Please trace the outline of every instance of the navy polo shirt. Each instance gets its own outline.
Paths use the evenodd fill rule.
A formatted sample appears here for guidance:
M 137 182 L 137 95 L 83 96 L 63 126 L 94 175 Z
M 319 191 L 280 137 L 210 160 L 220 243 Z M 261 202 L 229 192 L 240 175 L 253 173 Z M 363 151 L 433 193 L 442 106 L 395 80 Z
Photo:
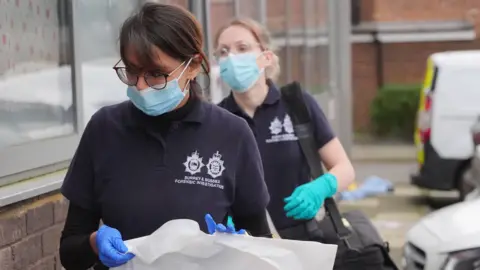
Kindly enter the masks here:
M 172 122 L 167 129 L 162 131 L 156 121 L 156 117 L 147 116 L 141 112 L 129 101 L 103 108 L 92 117 L 85 130 L 62 187 L 62 193 L 72 203 L 85 209 L 98 212 L 105 224 L 117 229 L 121 232 L 125 240 L 150 234 L 170 220 L 187 218 L 197 221 L 203 231 L 208 232 L 203 217 L 210 212 L 216 221 L 222 221 L 228 213 L 234 217 L 256 215 L 264 212 L 269 200 L 261 159 L 253 134 L 244 120 L 212 104 L 196 99 L 191 111 L 180 120 Z
M 281 229 L 292 226 L 302 222 L 287 218 L 284 209 L 284 198 L 290 196 L 296 187 L 310 181 L 310 177 L 308 163 L 304 157 L 297 138 L 294 133 L 290 116 L 287 113 L 287 109 L 281 97 L 280 91 L 272 84 L 262 105 L 258 107 L 253 117 L 248 117 L 237 104 L 232 94 L 225 98 L 219 105 L 231 112 L 245 119 L 254 133 L 261 155 L 265 174 L 265 178 L 271 198 L 268 210 L 274 224 L 277 229 Z M 334 134 L 324 114 L 313 97 L 304 91 L 304 97 L 310 113 L 314 127 L 314 133 L 318 149 L 322 148 L 325 144 L 334 138 Z

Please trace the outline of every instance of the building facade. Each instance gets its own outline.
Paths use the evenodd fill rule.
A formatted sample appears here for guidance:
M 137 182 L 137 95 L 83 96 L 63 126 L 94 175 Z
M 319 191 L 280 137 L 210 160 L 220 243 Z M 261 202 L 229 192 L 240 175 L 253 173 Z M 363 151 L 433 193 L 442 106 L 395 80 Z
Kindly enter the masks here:
M 368 130 L 370 117 L 369 113 L 370 105 L 379 87 L 386 84 L 420 84 L 423 80 L 427 58 L 432 53 L 451 50 L 463 50 L 480 49 L 480 39 L 478 34 L 480 30 L 480 1 L 472 0 L 425 0 L 403 1 L 365 0 L 354 0 L 354 9 L 358 13 L 352 27 L 353 39 L 352 49 L 353 107 L 353 121 L 355 130 Z

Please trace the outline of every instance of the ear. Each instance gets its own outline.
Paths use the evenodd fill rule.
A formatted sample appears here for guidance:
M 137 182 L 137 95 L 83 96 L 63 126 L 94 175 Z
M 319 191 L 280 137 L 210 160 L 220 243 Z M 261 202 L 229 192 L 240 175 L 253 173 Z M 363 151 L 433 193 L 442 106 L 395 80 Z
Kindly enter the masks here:
M 262 52 L 261 56 L 257 59 L 257 63 L 260 68 L 265 68 L 270 66 L 273 65 L 274 58 L 274 54 L 272 51 L 268 50 L 267 50 L 263 52 Z
M 274 53 L 271 51 L 269 50 L 265 50 L 263 54 L 264 56 L 268 63 L 269 62 L 271 64 L 272 64 L 274 57 Z
M 196 76 L 197 77 L 201 70 L 201 66 L 200 64 L 196 64 L 189 67 L 186 76 L 187 74 L 186 78 L 193 80 Z
M 192 60 L 188 68 L 187 73 L 187 78 L 191 79 L 192 80 L 200 73 L 201 69 L 202 60 L 202 56 L 198 54 L 192 58 Z

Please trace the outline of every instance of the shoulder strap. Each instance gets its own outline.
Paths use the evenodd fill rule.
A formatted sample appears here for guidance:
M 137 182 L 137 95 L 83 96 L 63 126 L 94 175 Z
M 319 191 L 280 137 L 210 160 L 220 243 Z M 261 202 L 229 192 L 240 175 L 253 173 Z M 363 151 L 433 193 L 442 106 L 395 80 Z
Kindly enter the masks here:
M 324 174 L 321 160 L 318 151 L 314 135 L 313 128 L 309 111 L 304 99 L 304 94 L 299 83 L 295 81 L 282 87 L 281 90 L 282 98 L 287 108 L 287 110 L 291 118 L 296 136 L 297 136 L 304 155 L 309 165 L 311 176 L 313 180 Z M 327 198 L 324 203 L 326 211 L 330 216 L 338 238 L 345 241 L 351 234 L 350 230 L 345 227 L 340 213 L 335 201 L 331 198 Z M 347 247 L 349 245 L 346 240 Z

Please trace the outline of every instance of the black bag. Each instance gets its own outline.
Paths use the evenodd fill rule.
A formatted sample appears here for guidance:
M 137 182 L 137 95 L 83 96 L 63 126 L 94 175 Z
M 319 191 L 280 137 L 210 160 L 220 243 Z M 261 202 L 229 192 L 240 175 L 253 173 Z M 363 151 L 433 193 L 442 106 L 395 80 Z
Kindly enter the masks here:
M 360 211 L 355 211 L 344 213 L 342 217 L 333 198 L 327 198 L 324 203 L 326 213 L 326 217 L 318 224 L 318 228 L 321 232 L 315 234 L 321 235 L 325 243 L 338 245 L 336 259 L 334 269 L 342 270 L 353 269 L 359 270 L 360 269 L 396 270 L 398 269 L 389 255 L 388 243 L 383 240 L 376 229 L 367 217 Z M 285 102 L 288 111 L 293 123 L 296 136 L 297 136 L 304 155 L 309 165 L 312 180 L 324 174 L 313 133 L 313 124 L 311 121 L 310 114 L 304 100 L 304 94 L 298 82 L 294 82 L 281 88 L 282 98 Z

